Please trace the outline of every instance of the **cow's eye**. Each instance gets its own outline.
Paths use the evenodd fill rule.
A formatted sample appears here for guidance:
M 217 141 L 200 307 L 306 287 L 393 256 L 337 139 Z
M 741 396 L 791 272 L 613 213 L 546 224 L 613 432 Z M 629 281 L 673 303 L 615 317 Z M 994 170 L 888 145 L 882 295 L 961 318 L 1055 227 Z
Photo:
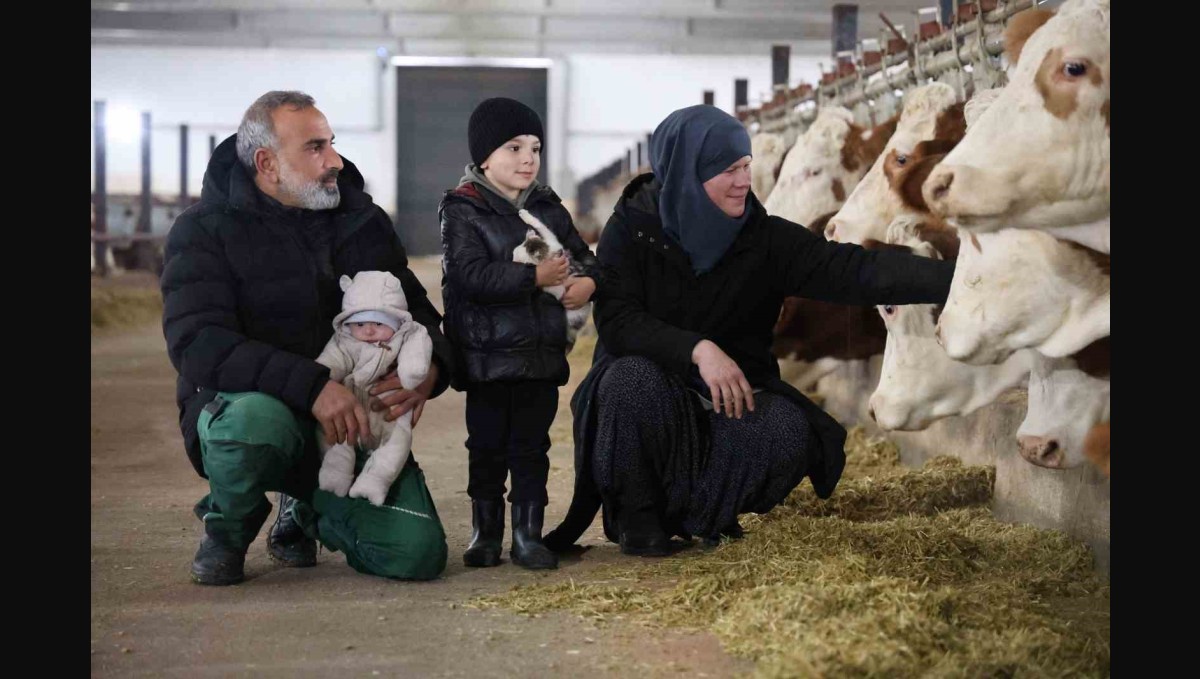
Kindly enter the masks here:
M 890 305 L 885 305 L 887 306 L 883 306 L 883 310 L 884 314 L 888 316 L 892 316 L 895 312 L 895 307 Z
M 1081 62 L 1066 62 L 1063 67 L 1063 73 L 1068 76 L 1074 78 L 1080 77 L 1086 74 L 1087 68 L 1085 64 Z
M 897 155 L 895 160 L 897 165 L 902 166 L 906 164 L 907 160 L 907 155 Z

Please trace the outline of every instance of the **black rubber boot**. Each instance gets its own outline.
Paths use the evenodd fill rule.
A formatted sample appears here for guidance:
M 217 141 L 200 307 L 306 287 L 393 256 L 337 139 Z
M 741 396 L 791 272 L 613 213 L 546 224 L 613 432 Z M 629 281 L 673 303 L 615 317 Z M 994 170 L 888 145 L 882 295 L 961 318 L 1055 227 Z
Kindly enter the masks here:
M 670 540 L 663 529 L 657 511 L 653 508 L 636 508 L 627 510 L 623 508 L 619 514 L 620 538 L 620 549 L 623 554 L 635 556 L 658 557 L 671 555 Z
M 527 569 L 556 569 L 558 565 L 558 557 L 542 543 L 542 532 L 544 516 L 544 506 L 536 503 L 512 504 L 512 542 L 510 552 L 513 562 Z
M 504 499 L 493 500 L 472 500 L 472 525 L 473 531 L 470 544 L 463 555 L 464 564 L 469 567 L 493 567 L 501 564 L 502 541 L 504 530 Z
M 223 586 L 236 584 L 244 581 L 244 572 L 245 550 L 240 550 L 228 546 L 207 532 L 191 564 L 191 577 L 194 582 L 202 585 Z
M 283 493 L 278 494 L 278 512 L 277 517 L 268 534 L 267 540 L 268 554 L 275 561 L 287 567 L 310 567 L 316 565 L 317 549 L 316 540 L 305 535 L 301 525 L 297 523 L 291 510 L 296 503 L 295 499 Z

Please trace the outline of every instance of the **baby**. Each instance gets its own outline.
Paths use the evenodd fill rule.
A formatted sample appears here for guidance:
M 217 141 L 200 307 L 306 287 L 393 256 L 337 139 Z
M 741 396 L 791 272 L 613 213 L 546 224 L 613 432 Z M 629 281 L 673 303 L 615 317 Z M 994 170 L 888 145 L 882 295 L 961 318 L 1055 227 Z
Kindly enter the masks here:
M 517 214 L 529 226 L 525 241 L 514 249 L 513 262 L 538 265 L 546 259 L 556 256 L 567 256 L 570 275 L 583 275 L 583 270 L 562 245 L 553 232 L 543 223 L 526 210 L 520 209 Z M 586 323 L 591 309 L 591 301 L 578 309 L 566 310 L 567 330 L 567 354 L 571 351 L 578 334 Z M 566 288 L 562 285 L 544 287 L 545 291 L 561 301 Z
M 413 389 L 426 379 L 431 360 L 432 343 L 425 327 L 412 319 L 400 281 L 387 271 L 364 271 L 352 278 L 343 275 L 339 282 L 344 293 L 342 311 L 333 321 L 335 332 L 316 362 L 330 368 L 330 378 L 341 383 L 353 392 L 367 413 L 370 433 L 361 437 L 363 448 L 369 448 L 378 441 L 358 478 L 354 479 L 355 449 L 346 443 L 329 444 L 319 436 L 322 459 L 318 480 L 320 488 L 338 495 L 365 498 L 375 505 L 383 505 L 390 487 L 400 474 L 411 452 L 412 411 L 391 422 L 385 421 L 383 412 L 370 411 L 368 404 L 370 386 L 394 367 L 404 388 Z

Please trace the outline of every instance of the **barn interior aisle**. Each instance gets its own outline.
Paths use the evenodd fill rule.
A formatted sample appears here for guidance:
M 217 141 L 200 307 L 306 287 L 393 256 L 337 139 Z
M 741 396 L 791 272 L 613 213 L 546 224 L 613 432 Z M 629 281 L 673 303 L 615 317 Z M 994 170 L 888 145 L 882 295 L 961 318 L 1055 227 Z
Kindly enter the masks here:
M 91 675 L 276 676 L 338 673 L 410 677 L 561 677 L 1110 676 L 1109 0 L 611 0 L 335 0 L 92 1 L 91 430 Z M 442 235 L 437 206 L 471 161 L 467 124 L 476 103 L 493 96 L 520 99 L 544 125 L 538 181 L 551 187 L 593 254 L 624 191 L 651 169 L 651 132 L 673 110 L 704 103 L 732 115 L 751 139 L 751 190 L 766 212 L 821 240 L 956 263 L 945 304 L 851 306 L 786 296 L 769 340 L 781 377 L 847 428 L 846 467 L 832 496 L 822 501 L 806 479 L 769 512 L 738 516 L 744 535 L 715 541 L 673 539 L 666 558 L 638 558 L 606 539 L 599 513 L 555 570 L 526 570 L 511 561 L 508 515 L 499 568 L 468 568 L 462 558 L 472 536 L 464 392 L 449 388 L 426 406 L 411 444 L 445 532 L 449 558 L 441 575 L 425 583 L 364 575 L 325 547 L 312 568 L 286 568 L 268 555 L 267 534 L 277 516 L 278 500 L 245 557 L 245 581 L 226 587 L 197 586 L 188 571 L 206 529 L 192 507 L 210 488 L 184 454 L 176 380 L 163 331 L 164 245 L 183 214 L 197 209 L 211 159 L 259 94 L 284 88 L 312 94 L 337 138 L 333 151 L 352 161 L 407 252 L 409 265 L 438 311 L 444 313 Z M 571 378 L 560 388 L 550 438 L 545 532 L 562 522 L 577 486 L 571 400 L 592 365 L 598 334 L 591 317 L 567 356 Z

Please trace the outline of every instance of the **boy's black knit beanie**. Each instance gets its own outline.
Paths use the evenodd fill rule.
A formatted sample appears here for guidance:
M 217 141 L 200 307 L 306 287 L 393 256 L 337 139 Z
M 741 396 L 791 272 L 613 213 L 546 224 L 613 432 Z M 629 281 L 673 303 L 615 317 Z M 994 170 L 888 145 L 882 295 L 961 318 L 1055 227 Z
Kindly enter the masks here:
M 541 119 L 535 111 L 518 101 L 508 98 L 498 97 L 485 100 L 476 107 L 469 120 L 468 128 L 469 148 L 472 161 L 479 167 L 490 156 L 492 152 L 514 137 L 526 134 L 535 135 L 541 140 L 544 148 L 545 141 Z

